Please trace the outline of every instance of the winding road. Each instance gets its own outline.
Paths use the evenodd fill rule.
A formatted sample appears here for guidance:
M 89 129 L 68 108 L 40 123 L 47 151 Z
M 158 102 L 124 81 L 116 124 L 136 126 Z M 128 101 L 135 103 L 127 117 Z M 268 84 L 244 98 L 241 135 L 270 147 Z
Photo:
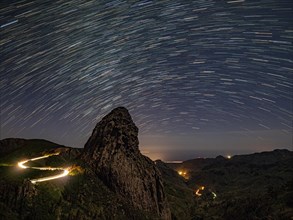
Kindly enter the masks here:
M 34 184 L 38 182 L 42 182 L 47 181 L 64 177 L 68 175 L 69 173 L 69 168 L 55 167 L 34 167 L 26 166 L 25 164 L 31 161 L 34 161 L 39 160 L 53 156 L 59 155 L 59 153 L 54 153 L 56 154 L 51 154 L 43 156 L 30 159 L 18 162 L 17 166 L 23 169 L 28 169 L 45 170 L 49 170 L 54 171 L 52 170 L 57 170 L 64 171 L 60 174 L 51 176 L 35 179 L 29 180 Z
M 195 191 L 195 195 L 199 196 L 198 197 L 202 196 L 201 190 L 202 191 L 206 190 L 205 189 L 205 186 L 202 186 Z M 211 192 L 213 196 L 213 199 L 216 199 L 217 195 L 216 193 L 210 190 L 208 191 Z

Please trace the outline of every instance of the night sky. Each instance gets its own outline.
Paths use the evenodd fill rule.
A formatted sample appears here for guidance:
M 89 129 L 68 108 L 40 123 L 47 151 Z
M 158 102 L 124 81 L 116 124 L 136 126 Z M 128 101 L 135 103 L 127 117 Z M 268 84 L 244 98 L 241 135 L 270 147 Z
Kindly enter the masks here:
M 82 147 L 90 135 L 96 123 L 114 108 L 120 106 L 127 107 L 140 131 L 140 149 L 153 159 L 178 160 L 219 155 L 248 153 L 283 148 L 292 149 L 292 74 L 293 4 L 292 0 L 250 0 L 144 1 L 60 0 L 24 1 L 1 0 L 0 15 L 1 73 L 1 139 L 9 137 L 42 138 L 73 147 Z

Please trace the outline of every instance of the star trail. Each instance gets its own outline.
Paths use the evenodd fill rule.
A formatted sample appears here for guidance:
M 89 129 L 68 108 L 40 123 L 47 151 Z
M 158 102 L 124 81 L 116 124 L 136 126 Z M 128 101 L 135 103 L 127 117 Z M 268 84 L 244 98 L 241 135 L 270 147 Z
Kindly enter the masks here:
M 43 138 L 74 147 L 82 147 L 97 122 L 112 109 L 119 106 L 127 107 L 140 130 L 141 148 L 150 156 L 167 150 L 193 152 L 188 155 L 168 158 L 179 159 L 196 156 L 195 151 L 206 150 L 218 153 L 227 152 L 270 150 L 276 148 L 285 148 L 292 149 L 292 72 L 293 4 L 291 0 L 264 0 L 260 1 L 234 0 L 219 1 L 211 0 L 185 1 L 122 1 L 65 0 L 35 1 L 27 0 L 19 1 L 3 0 L 1 4 L 0 30 L 1 60 L 1 138 L 12 137 Z M 165 157 L 162 152 L 158 157 Z

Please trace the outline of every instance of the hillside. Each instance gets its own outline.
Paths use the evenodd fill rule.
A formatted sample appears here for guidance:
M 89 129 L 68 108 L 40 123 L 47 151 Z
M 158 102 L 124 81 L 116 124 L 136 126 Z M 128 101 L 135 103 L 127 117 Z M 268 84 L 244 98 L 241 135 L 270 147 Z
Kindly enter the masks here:
M 292 201 L 293 195 L 293 152 L 286 150 L 275 150 L 271 152 L 265 152 L 246 155 L 241 155 L 233 156 L 230 160 L 219 155 L 217 158 L 201 159 L 203 158 L 186 161 L 180 164 L 168 164 L 170 167 L 178 172 L 184 172 L 188 186 L 196 191 L 204 185 L 204 190 L 199 190 L 201 196 L 197 196 L 197 205 L 196 212 L 199 219 L 290 219 L 293 215 L 293 205 Z M 214 192 L 217 198 L 214 198 Z
M 29 140 L 13 138 L 0 140 L 0 219 L 77 219 L 81 220 L 100 219 L 127 219 L 141 220 L 146 219 L 153 220 L 158 219 L 171 220 L 207 220 L 214 219 L 221 220 L 292 219 L 293 213 L 293 152 L 286 150 L 278 150 L 247 155 L 236 155 L 229 159 L 221 156 L 214 158 L 188 160 L 180 164 L 166 164 L 159 160 L 154 162 L 140 153 L 138 142 L 138 130 L 126 108 L 117 108 L 112 111 L 97 124 L 83 149 L 77 149 L 38 139 Z
M 171 219 L 171 214 L 161 174 L 154 162 L 140 153 L 138 146 L 138 130 L 128 112 L 125 108 L 117 108 L 102 119 L 95 128 L 84 149 L 76 149 L 59 145 L 45 140 L 5 139 L 0 142 L 1 149 L 0 160 L 0 206 L 1 210 L 0 219 L 167 219 Z M 61 178 L 55 178 L 65 171 L 69 173 Z M 47 182 L 47 177 L 54 178 Z

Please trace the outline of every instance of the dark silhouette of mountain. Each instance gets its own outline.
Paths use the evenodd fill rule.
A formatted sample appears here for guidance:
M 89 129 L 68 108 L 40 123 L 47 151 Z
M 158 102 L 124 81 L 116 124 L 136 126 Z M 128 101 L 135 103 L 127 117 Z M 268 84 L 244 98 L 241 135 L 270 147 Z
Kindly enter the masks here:
M 13 152 L 15 152 L 16 156 L 18 154 L 17 151 L 20 151 L 27 150 L 31 153 L 35 150 L 39 151 L 41 149 L 45 150 L 48 149 L 56 148 L 61 147 L 65 147 L 46 140 L 37 139 L 33 139 L 29 140 L 17 138 L 8 138 L 6 139 L 0 140 L 0 156 L 2 156 L 10 154 Z
M 0 219 L 167 219 L 172 219 L 160 172 L 153 161 L 141 154 L 138 147 L 138 130 L 126 108 L 121 107 L 114 110 L 100 121 L 95 128 L 84 149 L 76 149 L 59 145 L 43 140 L 7 139 L 1 141 L 0 160 L 0 207 L 3 211 L 0 215 Z M 52 155 L 41 160 L 35 160 L 25 163 L 29 167 L 71 167 L 69 176 L 54 180 L 33 184 L 30 180 L 54 175 L 60 171 L 56 171 L 32 169 L 22 169 L 17 167 L 17 162 L 45 155 Z
M 186 173 L 186 184 L 195 191 L 204 185 L 205 189 L 200 191 L 203 196 L 195 196 L 197 208 L 193 215 L 201 219 L 212 219 L 216 218 L 221 219 L 290 219 L 293 215 L 293 166 L 293 152 L 288 150 L 275 150 L 270 152 L 255 153 L 248 155 L 236 155 L 229 159 L 219 156 L 216 158 L 209 158 L 205 159 L 201 158 L 185 161 L 180 164 L 168 164 L 168 166 L 177 171 Z M 216 193 L 217 198 L 213 198 L 213 193 Z
M 115 109 L 101 120 L 96 126 L 91 136 L 84 147 L 84 152 L 82 157 L 87 164 L 104 183 L 107 186 L 116 193 L 127 198 L 129 202 L 137 209 L 146 211 L 155 214 L 163 219 L 172 219 L 165 194 L 161 175 L 154 162 L 147 157 L 141 154 L 138 147 L 138 129 L 135 125 L 127 109 L 122 107 Z
M 97 124 L 83 149 L 77 149 L 63 146 L 44 140 L 35 139 L 29 140 L 13 138 L 0 140 L 0 219 L 66 219 L 76 219 L 80 220 L 101 219 L 121 220 L 125 219 L 142 220 L 170 219 L 175 220 L 205 220 L 216 219 L 220 220 L 279 219 L 292 219 L 293 213 L 293 152 L 286 150 L 279 150 L 248 155 L 238 155 L 228 159 L 221 156 L 214 158 L 187 160 L 180 164 L 166 164 L 159 160 L 154 162 L 140 153 L 138 139 L 138 130 L 126 108 L 120 107 L 112 111 Z M 61 170 L 47 170 L 31 169 L 31 167 L 59 167 L 68 169 L 70 175 L 57 179 L 33 184 L 32 180 L 59 174 Z M 27 169 L 19 167 L 18 162 L 45 155 L 51 155 L 45 158 L 26 162 Z

